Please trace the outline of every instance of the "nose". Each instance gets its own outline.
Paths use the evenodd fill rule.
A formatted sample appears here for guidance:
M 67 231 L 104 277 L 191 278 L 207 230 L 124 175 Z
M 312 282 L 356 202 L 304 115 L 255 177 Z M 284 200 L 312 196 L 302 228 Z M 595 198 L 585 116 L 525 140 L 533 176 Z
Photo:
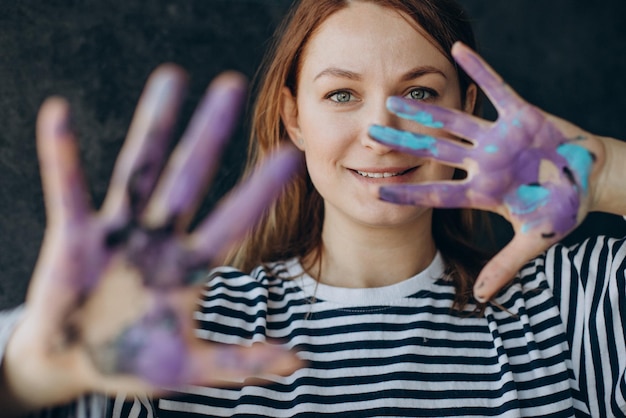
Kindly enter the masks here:
M 386 97 L 384 97 L 375 101 L 371 101 L 367 107 L 367 111 L 363 121 L 363 128 L 361 131 L 361 145 L 370 149 L 377 154 L 382 155 L 393 151 L 393 148 L 378 142 L 371 138 L 368 134 L 370 125 L 394 126 L 396 117 L 386 109 Z

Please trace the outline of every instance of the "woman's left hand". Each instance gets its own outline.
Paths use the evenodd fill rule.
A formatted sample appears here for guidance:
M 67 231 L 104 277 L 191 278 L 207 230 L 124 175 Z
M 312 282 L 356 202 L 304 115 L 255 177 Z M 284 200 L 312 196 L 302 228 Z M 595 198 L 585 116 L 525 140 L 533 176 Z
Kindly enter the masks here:
M 498 112 L 498 120 L 491 122 L 460 111 L 396 97 L 390 98 L 387 104 L 390 111 L 403 118 L 418 122 L 427 127 L 440 129 L 448 138 L 413 133 L 380 126 L 371 126 L 370 135 L 379 141 L 407 153 L 432 159 L 464 170 L 468 173 L 465 179 L 380 187 L 380 199 L 396 203 L 449 208 L 458 207 L 482 209 L 500 214 L 510 222 L 515 232 L 513 239 L 483 268 L 474 286 L 474 294 L 478 301 L 487 301 L 513 278 L 525 263 L 567 235 L 585 218 L 593 199 L 592 174 L 604 156 L 602 145 L 594 136 L 571 124 L 546 113 L 524 101 L 476 54 L 465 45 L 458 43 L 452 49 L 453 57 L 484 91 Z M 450 135 L 466 140 L 466 142 L 450 139 Z

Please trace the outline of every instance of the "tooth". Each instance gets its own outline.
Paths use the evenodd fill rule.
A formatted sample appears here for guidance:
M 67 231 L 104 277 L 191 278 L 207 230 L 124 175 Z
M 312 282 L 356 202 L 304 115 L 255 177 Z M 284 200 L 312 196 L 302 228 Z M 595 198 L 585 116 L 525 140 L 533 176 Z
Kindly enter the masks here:
M 356 172 L 362 176 L 370 178 L 386 178 L 396 176 L 401 174 L 400 172 L 392 173 L 388 172 L 376 173 L 372 173 L 360 171 L 356 170 L 358 171 Z

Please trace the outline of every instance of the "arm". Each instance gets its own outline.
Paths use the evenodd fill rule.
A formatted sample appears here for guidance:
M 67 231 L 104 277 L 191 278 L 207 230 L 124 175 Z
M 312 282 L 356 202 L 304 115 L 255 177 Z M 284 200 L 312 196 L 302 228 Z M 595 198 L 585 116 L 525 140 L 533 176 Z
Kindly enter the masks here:
M 233 73 L 221 75 L 212 84 L 169 160 L 165 156 L 186 81 L 182 70 L 168 64 L 156 70 L 148 82 L 117 163 L 104 204 L 97 212 L 91 206 L 81 172 L 76 141 L 68 123 L 70 113 L 65 100 L 51 98 L 42 105 L 37 124 L 37 145 L 43 183 L 47 223 L 42 249 L 28 290 L 24 312 L 7 345 L 2 364 L 0 403 L 3 416 L 64 404 L 91 392 L 110 394 L 122 391 L 132 394 L 160 394 L 168 387 L 185 384 L 213 384 L 220 379 L 249 376 L 261 370 L 279 373 L 292 371 L 299 363 L 294 355 L 268 345 L 251 348 L 214 346 L 196 340 L 192 315 L 200 288 L 189 283 L 199 270 L 207 268 L 213 258 L 243 235 L 253 225 L 296 168 L 297 157 L 292 150 L 283 150 L 228 196 L 209 217 L 190 233 L 187 227 L 219 158 L 219 152 L 230 134 L 246 87 L 242 77 Z
M 601 156 L 598 160 L 597 166 L 592 175 L 591 180 L 593 184 L 594 195 L 591 204 L 590 211 L 597 211 L 610 213 L 620 215 L 626 215 L 626 142 L 607 137 L 602 137 L 596 136 L 594 141 L 587 146 L 594 151 L 596 155 Z

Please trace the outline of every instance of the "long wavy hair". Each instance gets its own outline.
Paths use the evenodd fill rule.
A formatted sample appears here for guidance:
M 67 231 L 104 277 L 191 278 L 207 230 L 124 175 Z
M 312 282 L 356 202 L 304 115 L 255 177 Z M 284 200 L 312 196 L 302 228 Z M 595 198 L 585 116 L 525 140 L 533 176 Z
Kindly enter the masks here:
M 289 138 L 281 119 L 281 91 L 286 85 L 295 97 L 303 53 L 310 37 L 329 16 L 356 1 L 365 1 L 396 10 L 408 17 L 417 30 L 429 37 L 435 46 L 454 64 L 450 51 L 454 42 L 459 40 L 475 49 L 476 44 L 472 28 L 465 11 L 453 0 L 303 0 L 295 2 L 274 35 L 269 51 L 257 75 L 257 85 L 251 123 L 251 131 L 246 172 L 251 170 L 270 153 Z M 305 270 L 321 260 L 322 230 L 324 215 L 322 198 L 314 187 L 304 167 L 267 212 L 260 223 L 226 259 L 226 264 L 248 271 L 261 264 L 297 257 L 310 263 L 304 266 Z M 452 280 L 456 289 L 455 307 L 462 310 L 470 300 L 474 280 L 490 255 L 473 241 L 477 227 L 485 224 L 485 215 L 469 209 L 434 209 L 432 231 L 435 243 L 445 262 L 447 277 Z M 473 82 L 463 70 L 456 66 L 459 79 L 462 104 L 467 90 Z M 463 174 L 459 172 L 454 175 L 458 177 Z

